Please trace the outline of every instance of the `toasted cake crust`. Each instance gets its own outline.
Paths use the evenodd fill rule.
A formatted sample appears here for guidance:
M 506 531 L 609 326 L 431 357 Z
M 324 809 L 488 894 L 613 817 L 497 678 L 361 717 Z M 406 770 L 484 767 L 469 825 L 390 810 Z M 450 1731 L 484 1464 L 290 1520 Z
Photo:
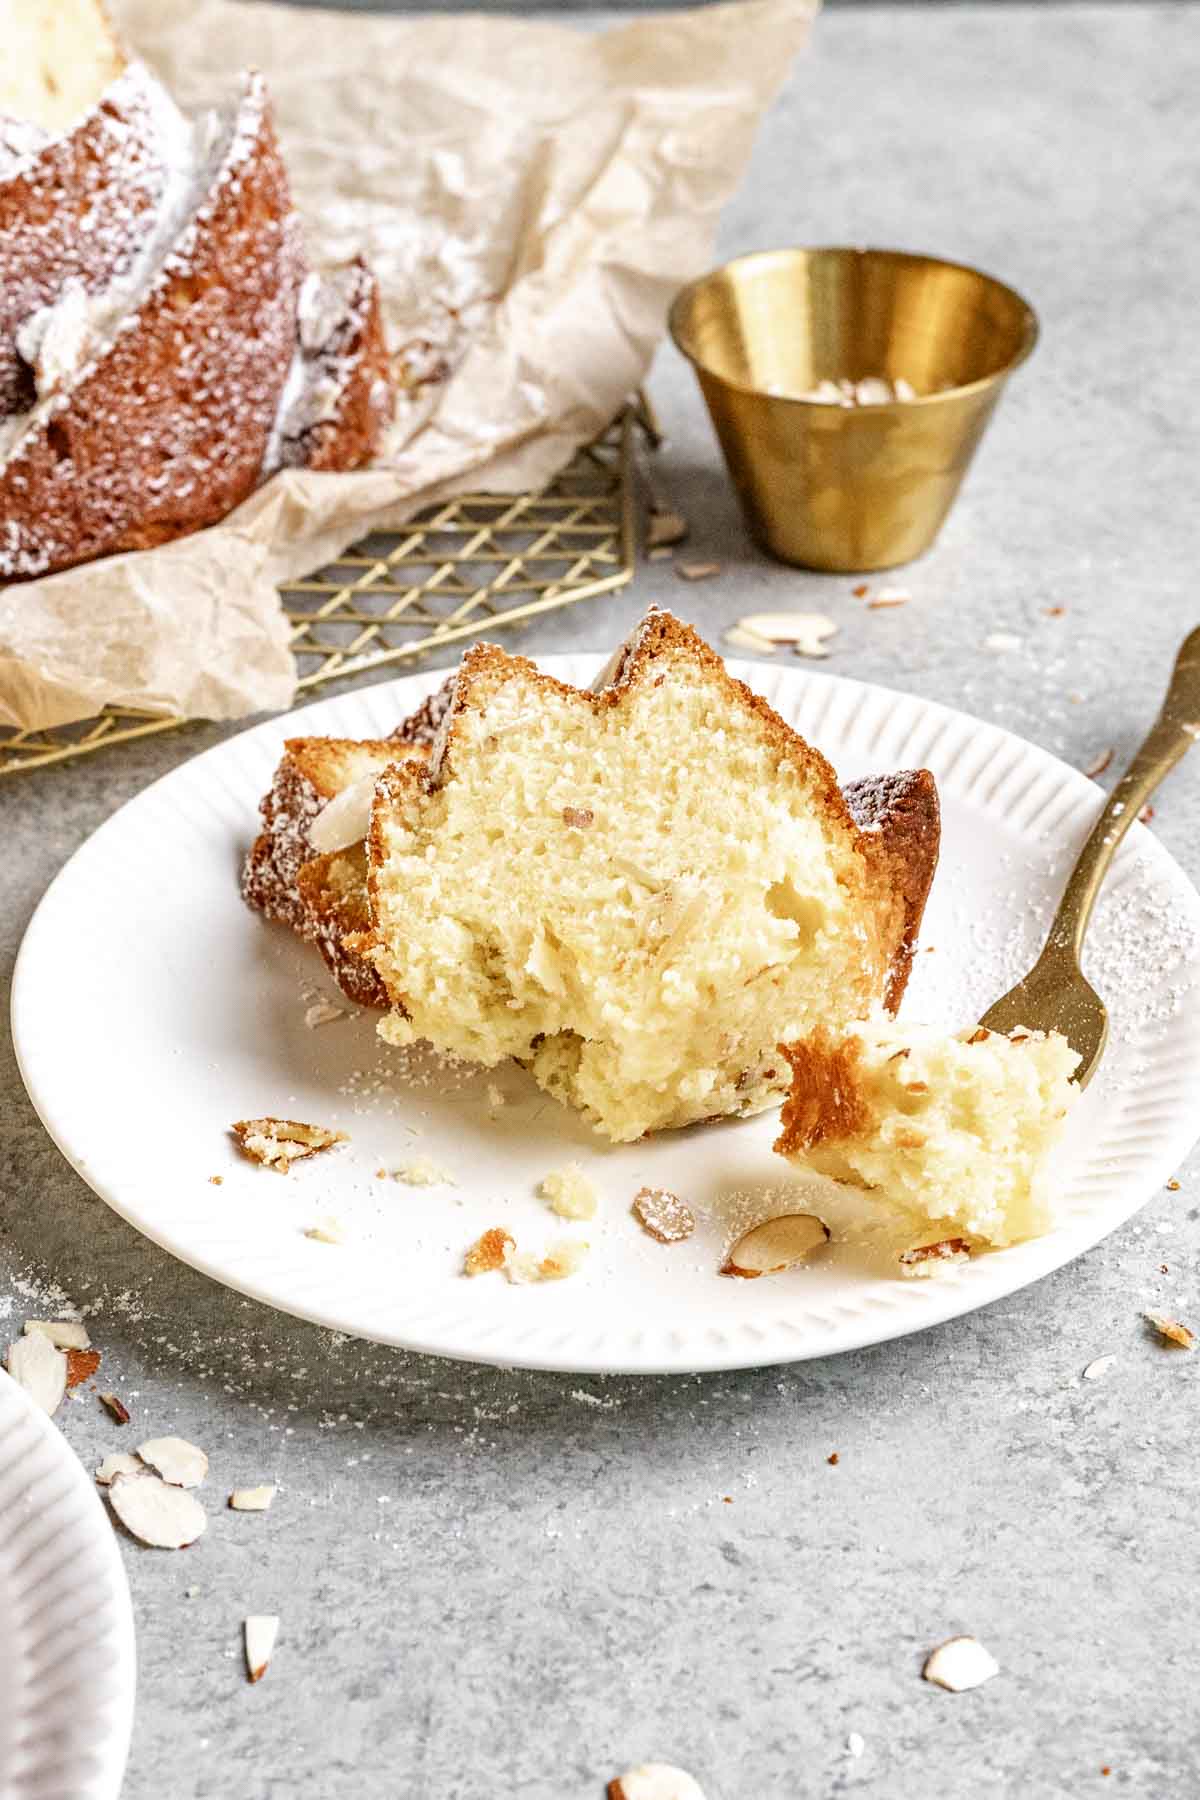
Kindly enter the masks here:
M 278 451 L 279 466 L 342 471 L 362 466 L 378 448 L 393 411 L 394 394 L 376 279 L 360 259 L 329 277 L 310 277 L 306 287 L 316 283 L 319 314 L 321 292 L 332 295 L 332 322 L 327 331 L 314 333 L 307 328 L 303 292 L 300 307 L 300 352 L 298 374 L 302 392 L 292 420 L 284 420 Z
M 885 999 L 886 1011 L 896 1014 L 909 978 L 923 914 L 939 860 L 941 831 L 940 804 L 934 776 L 924 768 L 849 782 L 843 791 L 850 814 L 861 830 L 877 834 L 879 854 L 886 862 L 903 908 L 903 927 L 892 962 Z

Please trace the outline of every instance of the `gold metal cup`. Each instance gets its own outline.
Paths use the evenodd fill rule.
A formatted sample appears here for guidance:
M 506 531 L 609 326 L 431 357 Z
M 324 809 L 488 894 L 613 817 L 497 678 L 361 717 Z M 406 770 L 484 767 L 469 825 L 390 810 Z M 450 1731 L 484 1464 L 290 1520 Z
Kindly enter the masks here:
M 689 285 L 675 298 L 668 323 L 676 345 L 692 362 L 752 534 L 772 555 L 791 563 L 836 573 L 876 570 L 911 561 L 931 546 L 951 506 L 1008 376 L 1031 353 L 1039 333 L 1035 313 L 1013 289 L 974 269 L 928 257 L 886 250 L 782 249 L 742 256 Z M 801 397 L 823 381 L 872 377 L 910 382 L 919 398 L 876 405 L 839 406 Z

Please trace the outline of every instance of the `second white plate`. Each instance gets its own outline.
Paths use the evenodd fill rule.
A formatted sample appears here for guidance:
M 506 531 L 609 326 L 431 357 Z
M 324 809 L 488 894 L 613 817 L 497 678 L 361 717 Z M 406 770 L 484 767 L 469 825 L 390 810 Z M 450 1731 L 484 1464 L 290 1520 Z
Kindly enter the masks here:
M 93 1484 L 54 1425 L 7 1375 L 0 1371 L 0 1641 L 4 1647 L 4 1699 L 0 1709 L 0 1796 L 13 1800 L 117 1800 L 130 1739 L 135 1685 L 134 1636 L 129 1594 L 114 1533 Z
M 1103 1069 L 1078 1106 L 1064 1168 L 1063 1222 L 1051 1236 L 958 1266 L 933 1281 L 901 1280 L 889 1258 L 845 1243 L 803 1270 L 749 1284 L 715 1275 L 734 1227 L 796 1202 L 797 1177 L 771 1152 L 775 1115 L 610 1148 L 513 1069 L 459 1080 L 433 1060 L 386 1050 L 365 1013 L 309 1030 L 304 1014 L 315 989 L 341 1003 L 314 952 L 249 912 L 238 898 L 237 873 L 284 738 L 297 733 L 384 736 L 440 679 L 419 675 L 315 705 L 250 730 L 183 765 L 109 819 L 61 871 L 29 926 L 13 985 L 13 1032 L 29 1093 L 55 1141 L 97 1193 L 157 1243 L 237 1290 L 323 1324 L 410 1348 L 491 1362 L 577 1371 L 687 1371 L 819 1356 L 923 1328 L 1008 1294 L 1069 1261 L 1132 1213 L 1166 1178 L 1196 1137 L 1200 1076 L 1200 896 L 1147 830 L 1136 825 L 1119 856 L 1091 934 L 1092 975 L 1110 1007 L 1114 1031 Z M 917 698 L 801 669 L 733 666 L 831 759 L 843 778 L 923 764 L 935 772 L 944 802 L 944 850 L 904 1015 L 959 1026 L 972 1021 L 1032 960 L 1068 866 L 1098 808 L 1096 785 L 1041 750 L 992 726 Z M 581 1162 L 603 1197 L 582 1273 L 535 1289 L 460 1276 L 463 1249 L 486 1227 L 504 1225 L 529 1249 L 561 1233 L 535 1187 L 568 1156 Z M 353 1142 L 280 1178 L 237 1157 L 226 1134 L 233 1119 L 271 1113 L 342 1127 Z M 660 1247 L 633 1224 L 628 1205 L 640 1186 L 664 1186 L 690 1200 L 702 1223 L 686 1244 Z M 456 1187 L 415 1188 L 376 1176 L 421 1155 L 451 1170 Z M 563 680 L 586 685 L 601 658 L 549 657 L 544 666 Z M 338 1247 L 306 1239 L 305 1228 L 332 1213 L 346 1229 Z M 502 1088 L 503 1106 L 488 1103 L 489 1082 Z

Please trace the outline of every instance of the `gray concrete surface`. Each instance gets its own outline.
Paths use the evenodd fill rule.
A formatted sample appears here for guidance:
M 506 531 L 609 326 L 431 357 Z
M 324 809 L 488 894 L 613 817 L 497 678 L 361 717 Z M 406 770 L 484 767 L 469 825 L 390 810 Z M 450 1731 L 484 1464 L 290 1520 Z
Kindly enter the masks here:
M 921 1337 L 817 1364 L 698 1379 L 586 1380 L 454 1366 L 339 1339 L 236 1298 L 145 1244 L 91 1196 L 50 1145 L 26 1102 L 6 1044 L 0 1071 L 0 1291 L 13 1319 L 45 1310 L 47 1283 L 90 1309 L 107 1376 L 149 1428 L 192 1436 L 213 1456 L 211 1489 L 269 1477 L 282 1491 L 266 1518 L 218 1517 L 195 1550 L 174 1556 L 122 1544 L 136 1606 L 141 1680 L 127 1800 L 593 1800 L 630 1759 L 663 1756 L 695 1772 L 710 1800 L 975 1800 L 975 1796 L 1187 1796 L 1200 1791 L 1196 1667 L 1197 1360 L 1160 1350 L 1138 1321 L 1147 1303 L 1197 1318 L 1197 1160 L 1140 1217 L 1071 1268 L 1005 1303 Z M 914 600 L 898 611 L 864 612 L 849 582 L 771 567 L 747 546 L 687 372 L 664 350 L 652 386 L 671 435 L 661 475 L 695 525 L 690 554 L 724 564 L 719 580 L 687 587 L 659 564 L 627 595 L 541 621 L 522 640 L 528 650 L 608 646 L 650 597 L 666 599 L 712 634 L 751 604 L 815 606 L 842 624 L 832 668 L 968 706 L 1082 764 L 1108 743 L 1124 757 L 1152 714 L 1176 640 L 1200 617 L 1194 553 L 1198 457 L 1195 199 L 1200 28 L 1179 8 L 843 10 L 826 18 L 769 126 L 722 236 L 726 252 L 793 239 L 889 242 L 977 260 L 1029 292 L 1046 335 L 1004 404 L 963 501 L 936 551 L 902 577 Z M 122 800 L 220 735 L 205 727 L 1 786 L 0 948 L 6 973 L 31 909 L 64 858 Z M 923 1652 L 954 1631 L 977 1633 L 1003 1665 L 986 1688 L 954 1698 L 919 1680 Z M 1183 766 L 1163 791 L 1154 828 L 1192 874 L 1200 874 L 1200 766 Z M 279 1611 L 283 1633 L 269 1678 L 251 1690 L 240 1670 L 238 1625 L 247 1610 Z M 86 1463 L 120 1441 L 92 1397 L 65 1406 L 61 1426 Z M 1080 1383 L 1083 1365 L 1108 1351 L 1118 1358 L 1106 1382 Z M 980 652 L 996 630 L 1022 639 L 1006 656 Z

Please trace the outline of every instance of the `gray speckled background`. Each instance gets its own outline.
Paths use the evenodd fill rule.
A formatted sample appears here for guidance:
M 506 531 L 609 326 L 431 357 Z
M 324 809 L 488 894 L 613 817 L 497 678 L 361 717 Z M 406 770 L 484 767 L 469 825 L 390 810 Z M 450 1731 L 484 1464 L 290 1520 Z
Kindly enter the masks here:
M 135 1602 L 142 1674 L 127 1799 L 593 1800 L 627 1761 L 657 1754 L 693 1770 L 710 1800 L 1192 1794 L 1200 1788 L 1197 1711 L 1195 1359 L 1158 1348 L 1138 1320 L 1147 1303 L 1197 1318 L 1195 1171 L 1082 1261 L 1000 1306 L 912 1339 L 817 1364 L 694 1379 L 559 1379 L 436 1362 L 335 1338 L 233 1296 L 142 1242 L 72 1175 L 31 1114 L 6 1044 L 0 1066 L 0 1299 L 13 1320 L 48 1310 L 47 1283 L 90 1309 L 107 1379 L 137 1411 L 132 1433 L 182 1431 L 211 1453 L 209 1535 L 187 1555 L 123 1548 Z M 1176 640 L 1200 617 L 1194 550 L 1200 417 L 1195 406 L 1200 18 L 1176 6 L 1037 7 L 843 9 L 827 16 L 768 128 L 722 237 L 725 251 L 800 239 L 892 242 L 981 262 L 1028 291 L 1044 319 L 1043 345 L 1004 403 L 964 498 L 935 553 L 901 577 L 914 596 L 905 609 L 865 613 L 850 582 L 771 567 L 747 547 L 689 376 L 664 350 L 652 386 L 671 437 L 661 475 L 695 526 L 689 555 L 722 561 L 721 579 L 688 588 L 657 564 L 626 595 L 541 620 L 520 641 L 530 651 L 609 645 L 651 597 L 666 599 L 712 634 L 753 604 L 814 606 L 840 621 L 833 669 L 907 688 L 999 720 L 1081 765 L 1109 743 L 1124 757 L 1153 713 Z M 43 887 L 92 827 L 148 781 L 221 735 L 206 727 L 0 786 L 4 972 Z M 957 1630 L 978 1634 L 1004 1671 L 983 1690 L 953 1698 L 920 1682 L 922 1653 Z M 1193 874 L 1200 873 L 1200 766 L 1184 766 L 1163 790 L 1154 829 Z M 269 1678 L 252 1690 L 242 1678 L 238 1623 L 248 1610 L 280 1611 L 283 1631 Z M 59 1417 L 87 1464 L 122 1439 L 85 1391 Z M 272 1513 L 241 1518 L 218 1510 L 230 1485 L 262 1479 L 282 1484 Z M 1080 1384 L 1082 1366 L 1107 1351 L 1118 1357 L 1106 1381 Z M 980 648 L 997 630 L 1022 640 L 1004 656 Z

